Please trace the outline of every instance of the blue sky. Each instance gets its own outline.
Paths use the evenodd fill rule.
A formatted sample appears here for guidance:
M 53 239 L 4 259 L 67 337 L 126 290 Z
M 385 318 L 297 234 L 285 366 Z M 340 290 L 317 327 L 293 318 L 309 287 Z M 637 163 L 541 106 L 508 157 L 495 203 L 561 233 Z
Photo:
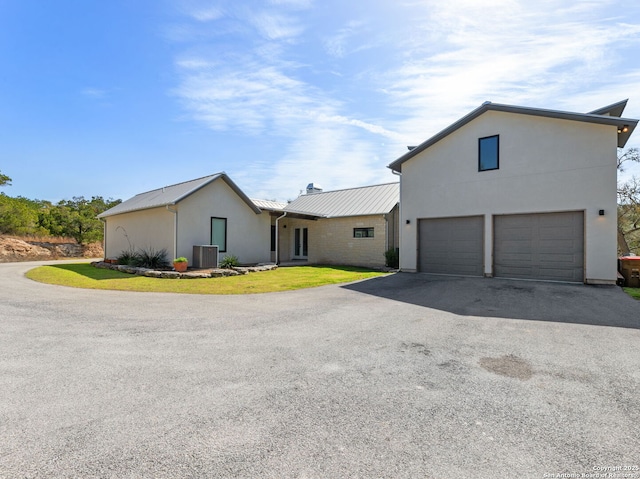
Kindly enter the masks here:
M 0 171 L 13 178 L 13 186 L 2 189 L 9 195 L 50 200 L 93 195 L 124 199 L 150 189 L 224 171 L 251 197 L 285 200 L 293 199 L 311 181 L 329 190 L 397 180 L 385 166 L 405 152 L 407 145 L 416 145 L 486 101 L 583 112 L 630 98 L 624 117 L 640 118 L 640 3 L 627 1 L 485 0 L 434 1 L 404 0 L 357 1 L 311 0 L 217 1 L 184 0 L 0 0 Z M 640 132 L 636 132 L 627 146 L 640 146 Z M 629 168 L 625 175 L 640 174 L 640 167 Z

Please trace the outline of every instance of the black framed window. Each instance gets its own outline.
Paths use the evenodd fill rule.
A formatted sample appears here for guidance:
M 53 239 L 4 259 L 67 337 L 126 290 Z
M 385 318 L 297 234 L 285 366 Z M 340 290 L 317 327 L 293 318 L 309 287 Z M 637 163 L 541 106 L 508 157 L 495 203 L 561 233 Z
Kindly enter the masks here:
M 211 217 L 211 245 L 219 245 L 219 252 L 227 252 L 227 218 Z
M 367 227 L 365 228 L 354 228 L 353 231 L 353 237 L 356 238 L 373 238 L 374 236 L 374 228 L 372 227 Z
M 485 171 L 499 169 L 499 135 L 494 136 L 479 138 L 479 144 L 478 167 L 479 171 Z

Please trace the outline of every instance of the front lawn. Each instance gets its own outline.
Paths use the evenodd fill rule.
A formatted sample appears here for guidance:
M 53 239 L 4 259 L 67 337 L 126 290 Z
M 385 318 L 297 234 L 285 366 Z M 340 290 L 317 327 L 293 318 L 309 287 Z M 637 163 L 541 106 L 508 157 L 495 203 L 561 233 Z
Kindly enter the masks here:
M 382 272 L 361 268 L 341 266 L 301 266 L 280 268 L 270 271 L 251 273 L 240 276 L 198 279 L 165 279 L 137 276 L 112 270 L 96 268 L 86 263 L 41 266 L 31 270 L 25 275 L 30 279 L 45 283 L 78 288 L 146 292 L 163 292 L 193 294 L 246 294 L 272 292 L 291 290 L 356 281 L 386 274 Z
M 627 287 L 623 288 L 625 292 L 635 299 L 638 300 L 640 300 L 640 288 L 630 288 Z

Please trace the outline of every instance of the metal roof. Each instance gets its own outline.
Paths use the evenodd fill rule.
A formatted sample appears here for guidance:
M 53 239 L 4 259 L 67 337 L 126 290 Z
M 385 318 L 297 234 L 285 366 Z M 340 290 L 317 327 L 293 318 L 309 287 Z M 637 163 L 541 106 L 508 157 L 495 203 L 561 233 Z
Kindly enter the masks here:
M 262 212 L 223 171 L 216 174 L 164 187 L 139 194 L 98 215 L 98 219 L 124 213 L 177 204 L 178 202 L 194 193 L 205 186 L 219 179 L 221 179 L 227 183 L 242 200 L 258 214 Z
M 562 111 L 508 105 L 486 102 L 465 116 L 416 147 L 412 149 L 387 166 L 391 169 L 400 172 L 402 164 L 481 115 L 488 111 L 496 111 L 576 121 L 609 125 L 618 127 L 618 147 L 623 148 L 639 120 L 620 117 L 628 100 L 624 100 L 586 114 Z
M 382 214 L 389 213 L 399 201 L 399 182 L 378 185 L 301 195 L 284 208 L 285 212 L 323 217 L 343 217 Z
M 617 117 L 621 117 L 622 114 L 627 104 L 628 99 L 623 100 L 610 105 L 597 109 L 593 111 L 589 112 L 589 114 L 600 115 L 607 115 Z
M 254 199 L 250 199 L 256 206 L 262 210 L 273 211 L 282 211 L 287 205 L 287 203 L 279 202 L 270 200 Z

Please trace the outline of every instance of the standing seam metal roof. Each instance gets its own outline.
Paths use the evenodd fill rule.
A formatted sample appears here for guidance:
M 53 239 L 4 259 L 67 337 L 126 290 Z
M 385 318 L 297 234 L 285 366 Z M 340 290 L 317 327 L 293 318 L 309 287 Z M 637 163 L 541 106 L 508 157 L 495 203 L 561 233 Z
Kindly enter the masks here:
M 160 188 L 139 194 L 98 215 L 98 219 L 119 214 L 165 206 L 174 205 L 183 199 L 189 196 L 205 186 L 219 179 L 224 180 L 242 200 L 243 199 L 258 215 L 261 211 L 224 172 Z
M 287 203 L 279 202 L 270 200 L 256 199 L 251 199 L 252 202 L 259 208 L 263 210 L 274 211 L 282 211 L 287 205 Z
M 334 217 L 340 217 L 359 216 L 389 213 L 399 201 L 399 182 L 385 184 L 302 195 L 283 208 L 285 212 L 304 214 L 329 218 Z

